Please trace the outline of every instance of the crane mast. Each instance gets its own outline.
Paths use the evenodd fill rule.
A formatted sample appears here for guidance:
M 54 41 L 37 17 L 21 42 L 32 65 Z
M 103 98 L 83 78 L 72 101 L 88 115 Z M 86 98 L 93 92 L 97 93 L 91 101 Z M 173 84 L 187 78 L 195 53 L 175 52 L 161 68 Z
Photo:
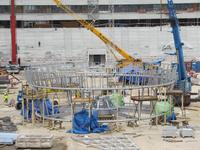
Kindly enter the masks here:
M 120 54 L 124 59 L 123 61 L 122 59 L 121 65 L 118 66 L 123 67 L 127 65 L 132 63 L 132 64 L 136 65 L 140 64 L 139 65 L 143 64 L 142 60 L 140 59 L 138 59 L 134 58 L 130 55 L 124 50 L 117 45 L 108 38 L 97 29 L 90 23 L 80 17 L 73 12 L 70 8 L 65 5 L 64 6 L 60 0 L 54 0 L 54 1 L 58 7 L 65 11 L 65 12 L 69 14 L 76 19 L 77 23 L 78 22 L 84 27 L 89 30 L 105 43 L 108 47 L 109 46 Z
M 10 21 L 11 35 L 11 39 L 12 43 L 11 41 L 12 49 L 12 59 L 11 63 L 14 65 L 18 64 L 17 63 L 17 55 L 16 40 L 16 23 L 15 8 L 15 0 L 11 0 L 11 12 Z
M 178 66 L 178 75 L 177 88 L 182 90 L 187 93 L 189 93 L 191 90 L 191 83 L 190 79 L 187 75 L 185 66 L 184 62 L 183 47 L 184 44 L 182 43 L 180 35 L 180 30 L 178 18 L 177 19 L 175 7 L 173 1 L 174 0 L 167 0 L 168 6 L 169 15 L 170 25 L 171 23 L 173 37 L 176 50 Z

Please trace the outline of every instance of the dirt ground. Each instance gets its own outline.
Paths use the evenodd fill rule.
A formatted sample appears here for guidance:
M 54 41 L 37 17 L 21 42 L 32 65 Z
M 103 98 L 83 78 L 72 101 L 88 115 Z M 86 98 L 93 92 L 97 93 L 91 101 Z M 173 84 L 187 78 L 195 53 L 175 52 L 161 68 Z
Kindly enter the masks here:
M 200 128 L 196 128 L 195 133 L 195 138 L 176 138 L 181 140 L 178 142 L 167 142 L 163 140 L 162 136 L 162 132 L 163 126 L 161 125 L 153 126 L 149 125 L 148 121 L 144 122 L 139 122 L 139 127 L 127 127 L 126 122 L 120 125 L 122 131 L 116 132 L 96 134 L 90 134 L 86 136 L 93 137 L 116 136 L 122 136 L 126 135 L 130 137 L 135 144 L 142 150 L 191 150 L 189 149 L 196 150 L 200 150 Z M 19 111 L 18 111 L 13 107 L 9 107 L 4 104 L 2 99 L 2 95 L 0 95 L 0 117 L 9 116 L 11 117 L 12 121 L 16 124 L 18 128 L 17 133 L 22 134 L 50 134 L 54 136 L 55 142 L 52 150 L 95 150 L 95 148 L 73 141 L 71 137 L 75 137 L 80 135 L 75 135 L 65 132 L 70 128 L 70 124 L 67 124 L 65 129 L 53 130 L 47 128 L 42 126 L 42 124 L 36 124 L 34 125 L 30 123 L 25 123 L 23 126 L 22 118 Z M 189 125 L 193 127 L 200 127 L 200 102 L 196 102 L 191 104 L 190 106 L 186 108 L 186 114 L 189 119 L 190 117 Z M 10 98 L 16 99 L 16 96 L 19 87 L 10 91 Z M 1 147 L 0 145 L 0 150 L 13 150 L 16 148 L 13 146 L 9 146 Z M 180 112 L 180 108 L 176 108 L 176 112 Z M 197 86 L 195 90 L 200 89 Z

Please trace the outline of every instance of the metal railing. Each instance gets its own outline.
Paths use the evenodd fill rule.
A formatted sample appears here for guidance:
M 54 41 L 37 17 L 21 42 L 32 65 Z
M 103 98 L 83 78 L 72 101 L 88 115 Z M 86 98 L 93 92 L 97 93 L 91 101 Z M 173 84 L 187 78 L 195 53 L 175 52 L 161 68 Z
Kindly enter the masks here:
M 57 65 L 52 65 L 34 66 L 30 67 L 25 70 L 25 77 L 29 85 L 30 85 L 36 88 L 58 89 L 63 90 L 107 90 L 122 89 L 126 90 L 131 89 L 137 89 L 143 87 L 143 88 L 148 87 L 154 87 L 165 86 L 170 85 L 175 83 L 177 77 L 175 68 L 171 69 L 165 69 L 147 70 L 137 71 L 130 73 L 121 73 L 115 69 L 109 69 L 109 72 L 103 71 L 102 72 L 102 67 L 100 72 L 96 71 L 91 71 L 88 69 L 84 70 L 76 67 L 64 64 L 55 64 Z

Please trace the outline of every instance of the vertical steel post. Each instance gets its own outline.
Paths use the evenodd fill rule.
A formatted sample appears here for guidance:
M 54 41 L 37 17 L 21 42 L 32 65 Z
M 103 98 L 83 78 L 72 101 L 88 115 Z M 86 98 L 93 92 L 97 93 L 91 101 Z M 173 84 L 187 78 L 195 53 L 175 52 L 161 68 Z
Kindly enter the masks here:
M 11 0 L 11 12 L 10 21 L 11 37 L 12 53 L 12 64 L 17 64 L 17 56 L 16 41 L 16 23 L 15 8 L 15 0 Z

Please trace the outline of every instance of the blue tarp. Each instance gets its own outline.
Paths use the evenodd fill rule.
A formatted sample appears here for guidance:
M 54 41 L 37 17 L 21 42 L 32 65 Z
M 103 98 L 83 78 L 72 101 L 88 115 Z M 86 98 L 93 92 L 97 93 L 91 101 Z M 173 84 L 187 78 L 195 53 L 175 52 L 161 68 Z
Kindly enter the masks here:
M 176 120 L 177 118 L 176 119 L 176 114 L 174 112 L 169 116 L 167 118 L 167 122 L 170 122 L 172 120 Z
M 137 83 L 141 84 L 143 79 L 142 77 L 137 77 L 132 75 L 130 76 L 123 76 L 119 77 L 119 81 L 121 82 L 130 83 L 134 84 Z M 120 72 L 124 74 L 135 74 L 139 73 L 138 74 L 142 73 L 143 70 L 138 67 L 133 67 L 133 65 L 131 64 L 121 69 Z
M 200 61 L 196 61 L 198 62 L 193 62 L 192 65 L 192 70 L 196 72 L 200 72 Z
M 87 110 L 82 110 L 82 111 L 75 113 L 72 124 L 72 129 L 69 131 L 67 132 L 71 133 L 80 134 L 97 133 L 103 132 L 108 130 L 108 127 L 104 125 L 105 126 L 100 126 L 98 123 L 98 115 L 97 111 L 93 111 L 92 116 L 91 114 L 91 118 L 89 118 L 89 114 Z
M 34 112 L 39 113 L 37 114 L 43 115 L 43 104 L 44 106 L 44 114 L 45 116 L 49 116 L 53 114 L 52 108 L 52 104 L 50 100 L 48 99 L 44 100 L 34 100 Z M 27 119 L 27 115 L 29 120 L 30 119 L 32 118 L 32 101 L 29 101 L 28 106 L 28 110 L 27 112 L 27 107 L 25 103 L 24 109 L 24 113 L 23 111 L 23 107 L 21 110 L 21 115 L 24 116 L 24 119 Z M 59 113 L 59 109 L 57 105 L 55 105 L 54 108 L 54 114 L 58 114 Z
M 131 64 L 127 66 L 120 69 L 120 72 L 123 73 L 127 73 L 136 72 L 134 73 L 138 72 L 138 73 L 142 71 L 141 68 L 137 67 L 135 67 Z

